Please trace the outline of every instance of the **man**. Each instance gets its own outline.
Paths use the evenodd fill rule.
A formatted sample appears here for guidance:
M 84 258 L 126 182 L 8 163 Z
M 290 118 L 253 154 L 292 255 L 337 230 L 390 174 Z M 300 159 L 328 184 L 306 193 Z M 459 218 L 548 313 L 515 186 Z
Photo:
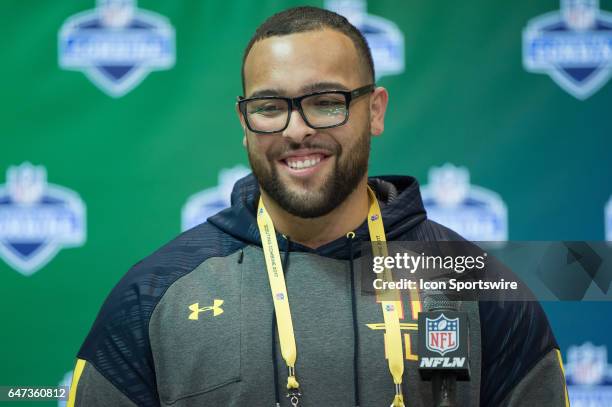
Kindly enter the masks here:
M 380 406 L 432 406 L 430 385 L 419 380 L 413 331 L 403 332 L 401 342 L 393 342 L 396 333 L 382 316 L 413 323 L 419 301 L 403 301 L 400 315 L 358 291 L 359 271 L 354 265 L 361 242 L 369 242 L 383 220 L 380 239 L 414 241 L 461 240 L 455 233 L 427 219 L 415 178 L 394 176 L 367 179 L 370 137 L 382 134 L 389 93 L 374 84 L 374 68 L 368 46 L 359 31 L 338 14 L 306 6 L 275 14 L 259 27 L 246 49 L 243 61 L 243 95 L 236 105 L 253 174 L 236 183 L 232 196 L 232 206 L 185 233 L 133 267 L 110 294 L 79 353 L 69 402 L 77 406 Z M 472 381 L 458 385 L 460 406 L 565 406 L 567 401 L 557 345 L 541 308 L 534 302 L 463 303 L 471 324 Z

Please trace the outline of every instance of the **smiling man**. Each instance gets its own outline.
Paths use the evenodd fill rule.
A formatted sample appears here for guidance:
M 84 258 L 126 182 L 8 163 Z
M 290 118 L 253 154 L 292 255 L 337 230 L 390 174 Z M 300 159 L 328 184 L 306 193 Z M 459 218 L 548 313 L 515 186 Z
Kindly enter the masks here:
M 417 370 L 415 319 L 421 307 L 418 297 L 381 305 L 374 296 L 362 295 L 356 283 L 361 277 L 355 262 L 362 242 L 462 240 L 458 235 L 426 217 L 415 178 L 400 176 L 367 178 L 371 136 L 382 135 L 389 93 L 375 84 L 372 57 L 363 36 L 343 17 L 322 9 L 302 6 L 273 15 L 259 27 L 245 50 L 243 62 L 243 94 L 235 105 L 253 174 L 236 183 L 232 196 L 232 206 L 183 234 L 133 267 L 110 294 L 79 353 L 68 405 L 87 406 L 381 406 L 433 406 L 430 384 L 420 381 Z M 461 303 L 470 320 L 471 381 L 457 385 L 458 406 L 565 406 L 567 401 L 557 345 L 542 310 L 536 302 L 479 303 Z
M 248 98 L 242 98 L 237 105 L 239 115 L 245 134 L 244 139 L 252 169 L 261 187 L 262 196 L 278 230 L 307 246 L 318 247 L 358 227 L 364 220 L 368 210 L 367 187 L 367 174 L 371 134 L 380 135 L 384 128 L 384 118 L 388 97 L 386 89 L 374 85 L 372 61 L 367 46 L 363 42 L 358 50 L 351 36 L 358 39 L 359 33 L 345 28 L 343 32 L 326 27 L 317 20 L 303 21 L 297 31 L 289 35 L 278 35 L 301 10 L 297 10 L 260 27 L 246 50 L 243 71 L 243 87 Z

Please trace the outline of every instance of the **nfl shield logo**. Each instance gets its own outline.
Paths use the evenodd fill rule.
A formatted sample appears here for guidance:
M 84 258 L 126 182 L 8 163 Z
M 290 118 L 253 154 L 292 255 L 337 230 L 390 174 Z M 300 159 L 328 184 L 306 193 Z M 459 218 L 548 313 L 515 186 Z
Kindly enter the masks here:
M 136 8 L 136 0 L 98 0 L 96 9 L 82 12 L 68 18 L 62 26 L 59 35 L 59 64 L 62 69 L 82 71 L 98 87 L 112 97 L 121 97 L 137 86 L 151 71 L 171 69 L 175 62 L 175 36 L 174 29 L 164 16 Z
M 449 319 L 443 314 L 434 319 L 426 318 L 426 346 L 428 350 L 438 353 L 443 356 L 447 353 L 457 350 L 459 346 L 459 318 Z

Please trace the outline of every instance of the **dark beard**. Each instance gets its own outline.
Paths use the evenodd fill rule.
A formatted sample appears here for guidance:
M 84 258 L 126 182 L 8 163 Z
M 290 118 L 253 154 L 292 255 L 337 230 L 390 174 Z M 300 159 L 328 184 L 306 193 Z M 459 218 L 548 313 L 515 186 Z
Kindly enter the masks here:
M 268 163 L 262 162 L 263 159 L 253 156 L 249 148 L 247 147 L 250 164 L 254 174 L 261 187 L 279 206 L 292 215 L 302 218 L 314 218 L 324 216 L 340 205 L 356 188 L 360 181 L 367 172 L 370 149 L 370 141 L 369 128 L 360 136 L 359 141 L 349 150 L 343 151 L 342 147 L 337 143 L 332 146 L 306 142 L 301 144 L 297 143 L 290 143 L 284 151 L 290 151 L 302 148 L 322 148 L 333 151 L 335 158 L 334 167 L 331 174 L 319 190 L 305 196 L 292 192 L 279 178 L 277 169 L 273 157 L 266 157 Z M 269 170 L 266 164 L 271 165 Z

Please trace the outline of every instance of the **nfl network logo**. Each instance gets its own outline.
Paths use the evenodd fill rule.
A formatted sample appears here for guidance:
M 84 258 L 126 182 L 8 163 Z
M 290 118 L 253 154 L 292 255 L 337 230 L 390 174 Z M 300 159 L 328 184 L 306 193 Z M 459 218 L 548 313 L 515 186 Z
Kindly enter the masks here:
M 508 237 L 507 212 L 506 205 L 498 194 L 478 186 L 470 185 L 469 171 L 464 167 L 457 167 L 448 163 L 440 167 L 434 167 L 429 170 L 428 185 L 422 187 L 422 197 L 429 218 L 455 231 L 470 241 L 506 241 Z
M 590 343 L 586 343 L 580 346 L 570 346 L 567 353 L 567 362 L 565 366 L 566 377 L 571 407 L 604 407 L 612 406 L 612 365 L 608 365 L 607 354 L 607 350 L 605 346 L 595 346 Z
M 7 181 L 5 185 L 0 185 L 0 256 L 17 271 L 24 275 L 31 275 L 45 265 L 64 247 L 75 247 L 83 245 L 85 241 L 85 206 L 78 194 L 66 188 L 48 183 L 45 167 L 33 166 L 28 162 L 16 167 L 9 167 L 7 174 Z
M 447 353 L 457 350 L 459 346 L 459 318 L 449 319 L 442 314 L 434 319 L 426 318 L 426 348 L 443 356 Z
M 218 181 L 218 186 L 201 191 L 189 197 L 182 209 L 182 222 L 181 230 L 185 231 L 205 222 L 207 218 L 230 206 L 231 206 L 231 194 L 234 184 L 240 179 L 248 175 L 251 171 L 243 165 L 238 165 L 230 169 L 222 169 L 219 174 Z
M 136 7 L 136 0 L 98 0 L 96 9 L 82 12 L 68 18 L 61 27 L 59 34 L 59 64 L 62 69 L 82 71 L 100 89 L 113 97 L 121 97 L 133 89 L 153 70 L 164 70 L 172 68 L 175 62 L 175 36 L 174 29 L 165 17 Z
M 605 228 L 606 240 L 608 241 L 612 241 L 612 195 L 605 208 Z
M 403 34 L 393 22 L 378 16 L 367 14 L 367 4 L 365 0 L 326 0 L 323 7 L 346 17 L 353 25 L 359 29 L 366 39 L 371 51 L 375 67 L 376 78 L 377 80 L 386 75 L 401 74 L 404 70 L 404 38 Z
M 575 97 L 582 100 L 588 98 L 602 87 L 609 79 L 612 72 L 612 13 L 599 10 L 599 0 L 561 0 L 561 10 L 544 14 L 531 20 L 523 32 L 523 64 L 526 70 L 535 73 L 546 73 L 562 88 Z

